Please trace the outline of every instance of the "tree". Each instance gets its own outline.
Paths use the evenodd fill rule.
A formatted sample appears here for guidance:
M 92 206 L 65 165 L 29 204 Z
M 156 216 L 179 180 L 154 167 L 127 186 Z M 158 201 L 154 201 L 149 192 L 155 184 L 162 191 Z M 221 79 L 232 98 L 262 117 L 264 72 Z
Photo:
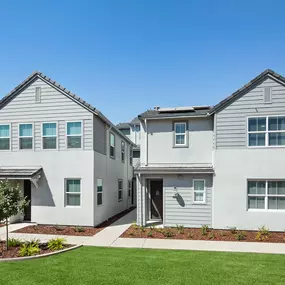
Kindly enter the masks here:
M 22 196 L 22 194 L 18 182 L 17 184 L 13 183 L 13 184 L 6 179 L 7 180 L 1 180 L 0 183 L 0 221 L 4 221 L 4 222 L 6 226 L 6 248 L 8 251 L 8 221 L 10 217 L 19 214 L 23 213 L 24 209 L 29 203 L 29 201 L 26 201 L 26 198 Z

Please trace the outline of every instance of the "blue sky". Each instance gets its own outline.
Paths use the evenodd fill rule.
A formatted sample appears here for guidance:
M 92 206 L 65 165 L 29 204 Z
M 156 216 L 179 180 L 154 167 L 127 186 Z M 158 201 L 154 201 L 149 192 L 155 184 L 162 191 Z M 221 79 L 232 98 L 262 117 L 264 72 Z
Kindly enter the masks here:
M 138 114 L 154 106 L 213 105 L 239 88 L 265 69 L 270 68 L 285 76 L 285 34 L 284 1 L 228 1 L 134 0 L 68 1 L 60 0 L 25 1 L 1 0 L 0 5 L 0 91 L 1 98 L 35 70 L 39 70 L 58 82 L 99 109 L 115 123 L 130 120 Z

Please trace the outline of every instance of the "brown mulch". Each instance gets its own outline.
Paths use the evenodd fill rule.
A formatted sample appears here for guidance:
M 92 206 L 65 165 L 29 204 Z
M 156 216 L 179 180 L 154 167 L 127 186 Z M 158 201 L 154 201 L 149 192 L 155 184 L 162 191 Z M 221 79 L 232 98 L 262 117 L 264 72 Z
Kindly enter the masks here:
M 12 232 L 17 233 L 42 234 L 53 235 L 60 235 L 83 236 L 92 236 L 96 234 L 105 228 L 125 215 L 134 209 L 134 207 L 131 208 L 120 213 L 112 217 L 106 221 L 96 227 L 85 227 L 67 226 L 51 225 L 53 226 L 47 225 L 33 225 L 22 228 Z
M 6 242 L 1 242 L 0 240 L 0 258 L 11 258 L 20 257 L 19 253 L 20 247 L 21 246 L 14 247 L 10 247 L 7 252 L 6 249 Z M 55 252 L 50 250 L 49 250 L 47 246 L 47 243 L 39 244 L 40 252 L 38 255 L 47 254 L 45 253 Z M 71 247 L 73 245 L 64 245 L 64 249 L 67 248 Z
M 166 239 L 171 239 L 194 240 L 202 240 L 225 241 L 255 242 L 285 243 L 285 233 L 281 232 L 270 232 L 267 236 L 262 235 L 260 239 L 255 239 L 259 231 L 241 231 L 208 229 L 207 233 L 203 236 L 201 228 L 186 228 L 180 231 L 176 228 L 166 228 L 162 229 L 158 228 L 147 228 L 135 226 L 132 226 L 124 232 L 120 237 L 127 238 L 143 238 Z M 244 236 L 242 240 L 238 240 L 238 234 L 242 232 Z
M 0 222 L 0 227 L 4 227 L 5 225 L 6 224 L 1 224 Z

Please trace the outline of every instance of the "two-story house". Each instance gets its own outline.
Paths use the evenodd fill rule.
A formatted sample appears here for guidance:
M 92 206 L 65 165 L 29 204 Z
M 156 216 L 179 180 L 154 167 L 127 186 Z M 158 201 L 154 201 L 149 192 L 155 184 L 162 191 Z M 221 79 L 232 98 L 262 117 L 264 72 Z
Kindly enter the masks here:
M 147 111 L 139 116 L 141 123 L 141 165 L 135 169 L 137 180 L 137 224 L 144 225 L 151 221 L 162 221 L 164 226 L 170 226 L 183 225 L 189 227 L 199 227 L 206 224 L 214 228 L 221 228 L 236 227 L 240 229 L 256 229 L 264 224 L 271 230 L 284 230 L 285 200 L 285 169 L 283 168 L 285 153 L 285 78 L 270 70 L 266 70 L 243 87 L 213 107 L 160 108 Z
M 13 218 L 12 221 L 17 219 L 35 222 L 42 224 L 50 224 L 96 226 L 112 216 L 128 208 L 134 204 L 134 196 L 131 188 L 133 175 L 132 158 L 130 154 L 133 143 L 116 128 L 100 111 L 41 73 L 35 72 L 0 101 L 0 179 L 7 179 L 17 181 L 20 185 L 24 195 L 29 199 L 30 203 L 23 216 Z

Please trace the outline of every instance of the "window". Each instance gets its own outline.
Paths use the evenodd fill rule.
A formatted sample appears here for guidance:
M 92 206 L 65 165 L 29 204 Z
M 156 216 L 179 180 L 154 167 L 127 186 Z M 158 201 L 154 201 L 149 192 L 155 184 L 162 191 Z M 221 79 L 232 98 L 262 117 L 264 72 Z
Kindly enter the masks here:
M 194 196 L 194 202 L 197 203 L 205 203 L 206 199 L 205 194 L 205 180 L 193 180 Z
M 19 148 L 22 149 L 33 149 L 33 125 L 31 124 L 19 124 Z
M 140 150 L 134 150 L 133 153 L 133 158 L 140 158 Z
M 130 128 L 126 129 L 120 129 L 121 132 L 125 135 L 130 135 Z
M 0 150 L 10 150 L 10 125 L 0 125 Z
M 252 147 L 261 146 L 285 146 L 285 116 L 271 116 L 267 117 L 262 117 L 248 118 L 248 146 Z
M 248 209 L 252 209 L 275 210 L 285 210 L 285 181 L 269 181 L 265 180 L 263 181 L 248 181 L 248 187 L 247 191 L 248 197 Z
M 131 146 L 130 149 L 130 162 L 129 160 L 131 166 L 133 163 L 133 150 Z
M 184 122 L 182 123 L 176 123 L 174 124 L 175 138 L 175 146 L 181 146 L 186 145 L 186 123 Z
M 123 199 L 123 181 L 124 180 L 120 179 L 118 181 L 118 201 L 122 201 Z
M 40 103 L 41 101 L 41 87 L 36 87 L 35 90 L 35 101 L 36 103 Z
M 109 137 L 110 143 L 109 141 L 110 145 L 110 156 L 111 158 L 115 158 L 115 137 L 113 133 L 110 133 L 110 139 Z
M 121 141 L 121 160 L 124 164 L 125 160 L 125 142 L 123 141 Z
M 128 198 L 131 198 L 132 182 L 130 179 L 128 182 Z
M 42 145 L 43 149 L 57 149 L 57 124 L 55 123 L 43 123 L 42 126 Z
M 81 204 L 81 180 L 79 179 L 66 179 L 66 206 L 80 206 Z
M 80 122 L 67 122 L 67 148 L 73 148 L 71 149 L 81 148 L 82 146 L 82 123 Z
M 97 205 L 102 205 L 103 201 L 103 180 L 101 179 L 97 179 Z
M 264 87 L 264 102 L 267 103 L 271 103 L 272 98 L 272 94 L 271 89 L 272 91 L 271 87 Z

